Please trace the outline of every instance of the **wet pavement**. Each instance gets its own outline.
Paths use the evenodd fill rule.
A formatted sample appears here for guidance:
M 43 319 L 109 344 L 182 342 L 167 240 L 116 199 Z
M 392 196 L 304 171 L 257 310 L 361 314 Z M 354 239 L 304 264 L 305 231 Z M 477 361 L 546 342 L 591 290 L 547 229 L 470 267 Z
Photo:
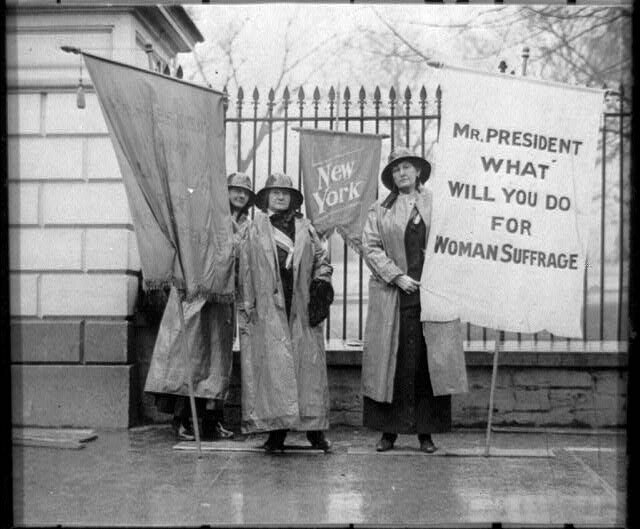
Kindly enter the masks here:
M 434 457 L 417 452 L 414 458 L 405 453 L 419 444 L 414 436 L 400 436 L 395 446 L 404 450 L 377 455 L 372 449 L 379 435 L 366 429 L 343 426 L 333 427 L 329 435 L 334 444 L 331 454 L 303 453 L 270 455 L 252 452 L 204 452 L 200 460 L 195 452 L 172 450 L 177 442 L 170 427 L 161 425 L 121 431 L 98 431 L 98 438 L 79 450 L 13 446 L 14 518 L 15 525 L 75 525 L 86 526 L 159 525 L 184 526 L 253 524 L 292 525 L 327 524 L 456 525 L 465 524 L 563 524 L 623 527 L 625 520 L 626 451 L 624 434 L 582 435 L 492 433 L 492 447 L 508 449 L 550 449 L 555 457 L 543 458 L 494 457 Z M 484 448 L 485 432 L 463 430 L 433 437 L 436 444 L 446 450 Z M 287 443 L 307 444 L 303 434 L 295 433 L 288 436 Z M 260 444 L 265 435 L 243 437 L 238 443 Z

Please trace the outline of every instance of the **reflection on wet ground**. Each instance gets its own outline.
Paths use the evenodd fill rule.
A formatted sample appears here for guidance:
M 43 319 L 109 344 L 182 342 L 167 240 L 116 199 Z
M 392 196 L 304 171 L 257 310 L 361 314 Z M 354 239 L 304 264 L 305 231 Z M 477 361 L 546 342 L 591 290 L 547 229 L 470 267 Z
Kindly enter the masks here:
M 376 432 L 345 426 L 332 428 L 333 453 L 323 455 L 287 454 L 275 455 L 247 452 L 205 452 L 200 460 L 195 453 L 171 449 L 176 442 L 170 427 L 153 426 L 125 431 L 98 431 L 98 438 L 81 451 L 14 446 L 14 522 L 18 525 L 98 525 L 313 524 L 377 523 L 382 524 L 434 524 L 489 523 L 624 525 L 626 454 L 624 434 L 596 435 L 492 434 L 492 446 L 499 448 L 552 448 L 554 458 L 535 458 L 398 456 L 354 453 L 348 449 L 372 447 L 378 438 Z M 433 437 L 442 449 L 484 447 L 484 431 L 462 431 Z M 401 435 L 396 445 L 417 448 L 417 438 Z M 303 433 L 289 435 L 287 442 L 306 444 Z M 249 436 L 237 441 L 258 445 L 264 436 Z

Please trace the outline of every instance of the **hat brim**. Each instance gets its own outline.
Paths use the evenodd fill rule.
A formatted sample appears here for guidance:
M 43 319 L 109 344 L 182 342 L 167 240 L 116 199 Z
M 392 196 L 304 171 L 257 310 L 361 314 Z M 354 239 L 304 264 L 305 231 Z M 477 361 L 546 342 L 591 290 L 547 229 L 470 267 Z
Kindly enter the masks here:
M 393 167 L 402 161 L 408 161 L 419 169 L 418 181 L 423 184 L 429 179 L 431 171 L 431 164 L 423 158 L 416 156 L 403 156 L 395 159 L 386 165 L 381 174 L 381 180 L 384 186 L 389 190 L 393 190 L 395 186 L 393 179 L 392 171 Z
M 246 208 L 250 208 L 251 207 L 255 204 L 256 200 L 256 194 L 252 189 L 245 186 L 237 185 L 230 185 L 229 184 L 228 189 L 234 188 L 241 189 L 248 192 L 249 194 L 249 200 L 247 203 Z
M 297 210 L 303 204 L 303 195 L 299 190 L 290 187 L 270 186 L 257 191 L 255 203 L 257 207 L 262 210 L 266 210 L 268 206 L 268 195 L 271 190 L 278 189 L 289 191 L 291 195 L 290 209 Z

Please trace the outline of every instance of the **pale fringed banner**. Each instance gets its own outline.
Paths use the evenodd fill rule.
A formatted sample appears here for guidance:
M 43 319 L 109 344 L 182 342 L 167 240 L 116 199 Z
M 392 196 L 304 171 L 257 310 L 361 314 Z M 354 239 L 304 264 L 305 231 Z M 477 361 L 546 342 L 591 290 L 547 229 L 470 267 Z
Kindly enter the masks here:
M 123 177 L 137 240 L 145 288 L 160 289 L 172 285 L 182 291 L 186 300 L 208 299 L 219 302 L 232 302 L 234 289 L 233 270 L 232 229 L 226 182 L 223 94 L 172 78 L 87 54 L 83 54 L 105 118 Z

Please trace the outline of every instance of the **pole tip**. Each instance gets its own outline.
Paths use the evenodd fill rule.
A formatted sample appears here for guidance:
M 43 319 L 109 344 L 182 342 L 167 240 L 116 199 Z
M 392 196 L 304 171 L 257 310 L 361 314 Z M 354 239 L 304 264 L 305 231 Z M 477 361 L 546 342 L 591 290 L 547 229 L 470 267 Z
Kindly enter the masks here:
M 71 46 L 61 46 L 61 50 L 68 53 L 80 54 L 81 52 L 81 50 L 79 48 Z

